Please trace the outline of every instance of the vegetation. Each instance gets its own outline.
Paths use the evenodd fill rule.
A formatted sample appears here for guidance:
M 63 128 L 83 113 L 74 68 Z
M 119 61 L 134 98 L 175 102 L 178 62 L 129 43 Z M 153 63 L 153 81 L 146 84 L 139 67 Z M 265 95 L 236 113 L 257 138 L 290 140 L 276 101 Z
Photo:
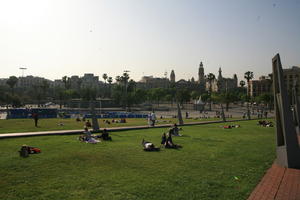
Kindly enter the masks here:
M 274 129 L 257 126 L 255 121 L 240 122 L 241 128 L 233 129 L 222 129 L 219 124 L 185 127 L 182 132 L 183 137 L 173 137 L 174 142 L 183 146 L 180 150 L 162 149 L 158 152 L 143 152 L 140 142 L 144 138 L 159 146 L 161 133 L 167 129 L 154 129 L 118 132 L 111 133 L 113 142 L 102 142 L 98 144 L 89 144 L 78 142 L 77 135 L 65 136 L 54 136 L 32 137 L 0 140 L 0 172 L 2 176 L 0 180 L 0 199 L 13 200 L 45 199 L 49 200 L 66 199 L 79 200 L 94 199 L 108 199 L 117 200 L 136 199 L 140 200 L 152 199 L 209 200 L 246 199 L 274 160 Z M 20 158 L 17 152 L 23 144 L 41 148 L 42 153 L 25 158 Z

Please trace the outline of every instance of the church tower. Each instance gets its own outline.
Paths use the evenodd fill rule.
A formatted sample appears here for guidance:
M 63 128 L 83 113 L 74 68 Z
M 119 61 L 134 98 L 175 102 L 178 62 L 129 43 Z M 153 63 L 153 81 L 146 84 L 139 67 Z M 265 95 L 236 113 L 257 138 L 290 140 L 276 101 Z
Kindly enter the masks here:
M 219 81 L 223 79 L 222 75 L 222 71 L 220 66 L 219 71 L 218 79 Z
M 174 70 L 172 70 L 170 76 L 170 81 L 173 83 L 175 83 L 175 75 Z
M 200 62 L 198 74 L 198 82 L 200 83 L 204 83 L 205 82 L 204 71 L 203 64 L 204 63 Z
M 235 88 L 238 87 L 238 79 L 236 74 L 233 75 L 234 82 L 234 86 Z

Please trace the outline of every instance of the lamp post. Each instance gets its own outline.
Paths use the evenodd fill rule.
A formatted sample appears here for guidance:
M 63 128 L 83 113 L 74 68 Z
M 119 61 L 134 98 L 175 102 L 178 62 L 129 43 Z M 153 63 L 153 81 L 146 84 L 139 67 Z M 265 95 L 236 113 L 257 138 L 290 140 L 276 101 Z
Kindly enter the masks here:
M 28 68 L 22 67 L 18 68 L 22 71 L 21 81 L 20 85 L 22 88 L 23 83 L 24 79 L 23 81 L 24 75 L 24 71 Z

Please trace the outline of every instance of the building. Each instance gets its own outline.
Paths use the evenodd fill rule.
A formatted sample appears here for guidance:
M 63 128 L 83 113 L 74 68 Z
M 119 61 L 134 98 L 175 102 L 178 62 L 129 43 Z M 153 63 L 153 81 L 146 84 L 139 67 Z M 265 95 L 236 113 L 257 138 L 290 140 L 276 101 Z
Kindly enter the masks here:
M 1 78 L 0 81 L 0 86 L 6 86 L 8 84 L 6 83 L 8 79 L 6 78 Z
M 34 86 L 39 86 L 46 83 L 47 84 L 50 86 L 53 82 L 52 81 L 41 77 L 27 76 L 25 77 L 20 77 L 18 78 L 17 87 L 22 88 L 30 88 Z
M 170 84 L 170 83 L 169 79 L 165 78 L 159 78 L 151 76 L 143 76 L 141 80 L 137 83 L 137 87 L 140 88 L 146 89 L 157 88 L 168 88 Z
M 272 91 L 272 81 L 269 77 L 263 76 L 262 76 L 258 79 L 260 80 L 250 80 L 249 83 L 249 92 L 251 97 L 255 97 L 265 93 L 271 93 Z
M 233 78 L 225 78 L 222 76 L 222 72 L 221 68 L 219 68 L 219 72 L 218 77 L 219 78 L 215 79 L 211 82 L 212 92 L 222 92 L 230 90 L 232 90 L 238 87 L 238 81 L 236 73 L 235 75 L 234 73 Z M 210 85 L 209 81 L 207 79 L 206 81 L 206 90 L 209 91 Z
M 293 93 L 292 92 L 293 85 L 296 84 L 296 91 L 299 96 L 300 89 L 299 91 L 300 79 L 300 67 L 296 66 L 292 66 L 291 68 L 283 69 L 284 83 L 287 89 L 289 94 Z
M 99 80 L 99 76 L 94 76 L 94 74 L 90 73 L 85 73 L 83 77 L 81 77 L 82 83 L 81 82 L 81 87 L 94 87 L 98 88 L 99 86 L 100 81 Z

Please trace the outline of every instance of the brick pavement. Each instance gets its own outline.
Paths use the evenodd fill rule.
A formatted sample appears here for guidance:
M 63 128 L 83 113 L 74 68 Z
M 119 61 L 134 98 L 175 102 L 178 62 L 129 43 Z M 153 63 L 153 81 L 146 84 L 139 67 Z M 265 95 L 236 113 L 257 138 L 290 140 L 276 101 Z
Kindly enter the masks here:
M 293 169 L 281 167 L 277 164 L 273 164 L 271 168 L 270 168 L 251 194 L 248 200 L 300 200 L 300 169 Z

